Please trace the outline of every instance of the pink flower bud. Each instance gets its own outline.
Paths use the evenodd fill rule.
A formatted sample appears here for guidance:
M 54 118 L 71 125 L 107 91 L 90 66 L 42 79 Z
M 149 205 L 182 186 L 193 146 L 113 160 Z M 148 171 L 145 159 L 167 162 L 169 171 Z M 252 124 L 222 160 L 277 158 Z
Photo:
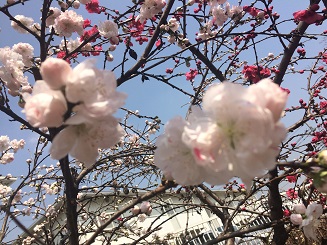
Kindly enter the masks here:
M 302 214 L 291 214 L 290 219 L 293 224 L 297 225 L 301 225 L 303 220 L 302 216 L 300 215 Z
M 294 211 L 298 214 L 305 214 L 306 210 L 306 207 L 302 204 L 294 204 L 293 209 L 294 207 Z
M 49 58 L 46 60 L 41 64 L 40 71 L 44 81 L 46 82 L 51 89 L 55 89 L 55 90 L 59 89 L 63 86 L 65 85 L 68 76 L 71 72 L 72 70 L 69 64 L 65 61 L 61 59 L 53 58 Z
M 141 213 L 143 213 L 149 215 L 150 215 L 152 211 L 152 208 L 150 202 L 146 201 L 144 203 L 143 201 L 140 207 Z
M 136 205 L 135 204 L 134 209 L 133 207 L 131 211 L 133 215 L 137 215 L 141 212 L 140 208 Z

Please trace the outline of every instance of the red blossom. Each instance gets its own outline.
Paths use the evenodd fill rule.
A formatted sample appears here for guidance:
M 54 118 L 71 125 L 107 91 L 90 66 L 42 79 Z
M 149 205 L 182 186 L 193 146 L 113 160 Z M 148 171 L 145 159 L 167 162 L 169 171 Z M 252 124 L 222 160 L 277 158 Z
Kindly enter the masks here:
M 295 175 L 290 175 L 286 177 L 287 181 L 291 183 L 295 183 L 297 179 L 297 176 Z
M 285 217 L 289 217 L 291 214 L 291 212 L 287 209 L 286 208 L 283 212 L 283 214 Z
M 158 40 L 157 40 L 155 44 L 157 48 L 158 47 L 159 48 L 160 47 L 162 43 L 160 39 Z
M 306 53 L 306 52 L 304 48 L 299 48 L 298 47 L 297 52 L 301 57 L 304 57 Z
M 83 27 L 84 29 L 91 26 L 91 20 L 87 19 L 85 19 L 84 22 Z
M 322 61 L 326 63 L 327 65 L 327 53 L 323 53 L 322 56 Z
M 308 24 L 311 25 L 309 24 L 318 23 L 325 19 L 324 18 L 323 16 L 318 14 L 313 10 L 299 10 L 301 11 L 294 12 L 293 15 L 295 21 L 300 22 L 298 21 L 303 21 Z
M 94 50 L 92 53 L 91 51 L 91 55 L 96 56 L 100 55 L 100 51 L 104 50 L 102 48 L 102 46 L 96 46 L 95 45 Z
M 193 80 L 198 73 L 197 69 L 194 69 L 190 68 L 190 72 L 188 72 L 185 74 L 186 78 L 186 80 L 189 80 L 187 81 Z
M 252 66 L 245 65 L 242 72 L 243 73 L 245 78 L 253 83 L 256 83 L 262 79 L 265 78 L 269 77 L 271 74 L 270 70 L 261 66 L 257 67 L 259 66 L 252 65 Z
M 166 68 L 166 73 L 168 74 L 172 74 L 173 73 L 173 69 L 171 68 Z
M 132 16 L 130 16 L 131 21 L 129 23 L 129 30 L 131 34 L 131 36 L 137 38 L 137 37 L 141 37 L 141 35 L 144 30 L 145 25 L 138 20 L 139 21 L 135 21 L 135 16 L 130 15 Z
M 66 52 L 64 51 L 59 51 L 57 54 L 57 58 L 58 58 L 62 59 L 66 56 Z M 64 59 L 64 60 L 70 64 L 71 63 L 69 59 Z
M 281 89 L 289 94 L 290 94 L 290 90 L 286 88 L 281 87 Z
M 243 10 L 251 15 L 251 16 L 256 17 L 260 11 L 256 8 L 255 7 L 245 6 L 244 5 Z
M 85 6 L 86 10 L 90 13 L 97 13 L 97 14 L 101 13 L 102 10 L 99 5 L 99 1 L 97 0 L 91 0 L 91 2 L 86 4 Z
M 95 26 L 91 27 L 93 28 L 87 31 L 84 31 L 82 36 L 80 37 L 80 41 L 84 41 L 89 39 L 89 38 L 99 32 L 98 31 L 96 24 Z M 95 37 L 88 41 L 92 42 L 96 42 L 96 38 L 100 35 L 96 35 Z
M 296 199 L 298 196 L 298 192 L 291 188 L 287 190 L 286 193 L 287 197 L 290 199 Z
M 327 109 L 327 101 L 325 100 L 326 101 L 321 101 L 320 104 L 320 109 Z

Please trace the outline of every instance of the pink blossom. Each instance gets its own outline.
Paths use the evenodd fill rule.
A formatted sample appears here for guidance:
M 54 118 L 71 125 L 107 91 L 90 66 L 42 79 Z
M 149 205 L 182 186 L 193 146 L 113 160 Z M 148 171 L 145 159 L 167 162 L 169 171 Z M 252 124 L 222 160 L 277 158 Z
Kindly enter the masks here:
M 228 18 L 228 15 L 227 15 L 225 10 L 220 6 L 222 5 L 218 5 L 214 7 L 211 10 L 213 17 L 213 23 L 218 26 L 223 26 L 223 25 Z
M 302 215 L 300 214 L 291 214 L 290 219 L 293 224 L 297 225 L 301 225 L 303 221 Z
M 11 163 L 14 159 L 14 153 L 10 152 L 6 152 L 1 156 L 0 161 L 1 164 L 6 164 Z
M 165 176 L 168 180 L 176 180 L 179 184 L 186 185 L 192 185 L 199 184 L 204 181 L 205 174 L 203 168 L 196 163 L 191 149 L 182 141 L 182 136 L 184 128 L 187 124 L 185 120 L 180 117 L 175 117 L 168 122 L 165 126 L 165 131 L 163 135 L 159 136 L 156 143 L 157 145 L 157 149 L 154 156 L 155 163 L 163 172 Z
M 82 35 L 84 30 L 83 28 L 84 20 L 82 16 L 77 14 L 75 11 L 71 10 L 67 10 L 55 19 L 55 22 L 53 26 L 55 30 L 58 34 L 60 36 L 71 37 L 72 33 L 76 32 L 80 35 Z
M 279 152 L 278 145 L 284 138 L 287 130 L 279 120 L 287 99 L 287 94 L 271 81 L 267 80 L 246 88 L 240 85 L 225 82 L 220 84 L 211 86 L 204 95 L 202 104 L 203 110 L 193 107 L 187 122 L 180 119 L 175 119 L 166 126 L 164 135 L 159 137 L 157 144 L 158 147 L 155 154 L 155 164 L 162 169 L 166 177 L 174 179 L 181 184 L 193 184 L 203 180 L 211 184 L 222 184 L 235 176 L 241 177 L 245 184 L 249 185 L 254 177 L 263 175 L 266 171 L 275 165 L 275 159 Z
M 226 12 L 229 18 L 231 18 L 235 20 L 242 18 L 243 14 L 243 10 L 242 6 L 234 6 L 230 7 L 230 5 L 227 1 L 226 5 L 225 10 L 226 8 Z
M 72 71 L 72 70 L 69 64 L 65 61 L 61 59 L 53 58 L 49 57 L 51 58 L 46 59 L 41 65 L 40 70 L 41 76 L 42 74 L 43 79 L 51 89 L 57 90 L 64 86 L 65 85 L 69 75 Z
M 137 215 L 142 211 L 140 209 L 136 204 L 132 209 L 131 211 L 133 215 Z
M 14 153 L 16 153 L 19 149 L 23 149 L 25 145 L 25 140 L 22 139 L 18 141 L 19 140 L 15 139 L 10 142 L 10 143 L 12 150 L 13 148 Z
M 152 211 L 152 208 L 150 202 L 146 201 L 142 202 L 140 207 L 140 211 L 145 214 L 150 215 Z
M 290 219 L 293 224 L 298 225 L 302 228 L 304 233 L 307 238 L 310 238 L 317 241 L 317 232 L 316 234 L 317 228 L 318 228 L 320 223 L 319 218 L 323 213 L 323 209 L 321 204 L 314 203 L 310 203 L 307 208 L 302 204 L 295 204 L 294 209 L 295 213 L 290 216 Z
M 58 127 L 62 125 L 63 121 L 63 117 L 67 109 L 66 101 L 61 91 L 57 91 L 51 90 L 49 86 L 42 80 L 36 82 L 33 88 L 33 94 L 31 95 L 28 93 L 23 93 L 23 97 L 26 103 L 23 112 L 25 112 L 27 120 L 33 127 Z
M 294 212 L 296 212 L 298 214 L 305 214 L 306 210 L 306 206 L 305 208 L 304 204 L 294 204 L 293 206 Z
M 261 104 L 263 108 L 265 108 L 269 109 L 272 114 L 274 121 L 276 122 L 280 119 L 284 109 L 286 105 L 287 97 L 288 99 L 288 94 L 280 88 L 277 84 L 273 83 L 270 79 L 263 79 L 249 88 L 251 93 L 253 92 L 256 96 L 263 97 L 257 102 Z
M 12 95 L 12 96 L 16 96 L 20 95 L 19 89 L 20 91 L 21 86 L 28 86 L 27 77 L 23 75 L 25 74 L 23 73 L 24 65 L 24 60 L 22 55 L 7 47 L 4 48 L 0 48 L 0 62 L 4 65 L 0 67 L 0 77 L 4 82 L 5 85 L 8 89 L 8 93 Z
M 12 51 L 13 51 L 21 55 L 23 59 L 24 66 L 29 67 L 31 67 L 33 63 L 32 64 L 32 60 L 34 55 L 34 49 L 32 45 L 28 43 L 21 43 L 21 42 L 16 44 L 12 47 Z
M 170 20 L 169 18 L 168 25 L 171 31 L 172 30 L 173 32 L 177 31 L 180 25 L 180 24 L 177 20 L 176 18 L 172 17 Z

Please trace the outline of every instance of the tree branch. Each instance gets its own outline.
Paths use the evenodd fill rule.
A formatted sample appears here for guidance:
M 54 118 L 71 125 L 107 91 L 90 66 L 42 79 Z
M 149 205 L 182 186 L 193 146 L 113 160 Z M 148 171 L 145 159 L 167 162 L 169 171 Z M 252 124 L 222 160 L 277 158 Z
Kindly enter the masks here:
M 141 57 L 133 67 L 131 68 L 124 74 L 119 78 L 117 80 L 117 87 L 121 85 L 125 82 L 133 77 L 132 75 L 136 73 L 139 68 L 144 64 L 145 64 L 148 57 L 161 31 L 160 26 L 166 22 L 167 18 L 172 7 L 175 1 L 176 0 L 170 0 L 167 4 L 166 8 L 162 15 L 156 28 L 151 39 L 145 49 Z

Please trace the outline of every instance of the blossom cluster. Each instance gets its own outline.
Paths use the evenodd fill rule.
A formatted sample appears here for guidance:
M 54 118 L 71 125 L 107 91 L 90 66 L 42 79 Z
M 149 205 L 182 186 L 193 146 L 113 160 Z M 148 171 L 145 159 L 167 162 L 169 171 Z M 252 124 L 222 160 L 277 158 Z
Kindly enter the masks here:
M 211 6 L 211 10 L 210 10 L 213 17 L 213 24 L 220 26 L 224 25 L 224 24 L 228 19 L 229 18 L 233 18 L 237 19 L 243 16 L 243 8 L 240 6 L 233 6 L 231 7 L 229 3 L 224 0 L 220 1 L 216 0 L 214 1 L 210 1 L 209 4 Z M 222 4 L 225 4 L 225 7 L 222 7 Z
M 72 69 L 66 61 L 54 58 L 49 58 L 41 64 L 40 70 L 43 80 L 37 80 L 33 88 L 33 94 L 24 93 L 23 97 L 26 103 L 24 109 L 27 119 L 32 126 L 37 127 L 58 127 L 65 125 L 64 129 L 62 130 L 54 137 L 50 151 L 51 156 L 55 159 L 61 159 L 69 153 L 87 166 L 94 163 L 98 155 L 98 148 L 108 148 L 114 145 L 120 138 L 123 134 L 123 130 L 119 124 L 117 119 L 113 117 L 113 113 L 124 104 L 125 94 L 116 91 L 116 80 L 112 71 L 103 71 L 96 68 L 94 62 L 89 60 L 81 63 Z
M 271 71 L 267 68 L 261 66 L 251 65 L 253 66 L 245 65 L 242 71 L 242 72 L 244 75 L 245 79 L 246 79 L 252 83 L 257 83 L 259 80 L 263 78 L 267 78 L 271 75 Z
M 163 172 L 167 179 L 174 180 L 183 185 L 194 185 L 205 181 L 211 184 L 223 184 L 236 175 L 241 178 L 248 186 L 254 177 L 262 176 L 266 170 L 274 166 L 279 150 L 278 144 L 286 137 L 286 130 L 280 120 L 288 95 L 278 86 L 269 79 L 265 79 L 247 88 L 240 85 L 225 82 L 211 86 L 203 96 L 203 111 L 193 106 L 192 111 L 187 121 L 178 116 L 169 121 L 165 127 L 165 133 L 158 138 L 155 156 L 155 163 Z
M 315 240 L 317 240 L 316 233 L 316 229 L 317 229 L 320 222 L 319 223 L 319 218 L 323 213 L 323 209 L 321 204 L 314 203 L 310 203 L 306 208 L 303 204 L 295 204 L 293 208 L 294 208 L 294 212 L 295 213 L 291 214 L 290 219 L 293 224 L 298 225 L 302 228 L 304 233 L 307 238 L 311 238 Z
M 148 19 L 152 18 L 153 17 L 157 14 L 160 13 L 165 6 L 166 5 L 166 1 L 164 0 L 145 0 L 142 4 L 140 10 L 140 14 L 137 16 L 136 21 L 140 21 L 142 23 Z
M 141 213 L 143 214 L 150 215 L 152 212 L 152 207 L 150 203 L 151 202 L 145 201 L 141 203 L 140 207 L 136 205 L 133 207 L 131 211 L 133 215 L 137 215 Z
M 19 150 L 24 148 L 25 144 L 25 142 L 23 139 L 19 140 L 15 139 L 10 141 L 10 138 L 7 136 L 0 136 L 0 163 L 2 164 L 6 164 L 12 162 L 14 159 L 14 153 L 15 153 Z
M 0 48 L 0 62 L 3 64 L 0 67 L 0 78 L 4 83 L 8 90 L 8 93 L 13 96 L 18 96 L 22 92 L 30 92 L 31 88 L 29 84 L 26 76 L 24 76 L 24 69 L 32 66 L 34 53 L 34 48 L 30 44 L 26 43 L 16 43 L 12 48 L 8 47 Z

